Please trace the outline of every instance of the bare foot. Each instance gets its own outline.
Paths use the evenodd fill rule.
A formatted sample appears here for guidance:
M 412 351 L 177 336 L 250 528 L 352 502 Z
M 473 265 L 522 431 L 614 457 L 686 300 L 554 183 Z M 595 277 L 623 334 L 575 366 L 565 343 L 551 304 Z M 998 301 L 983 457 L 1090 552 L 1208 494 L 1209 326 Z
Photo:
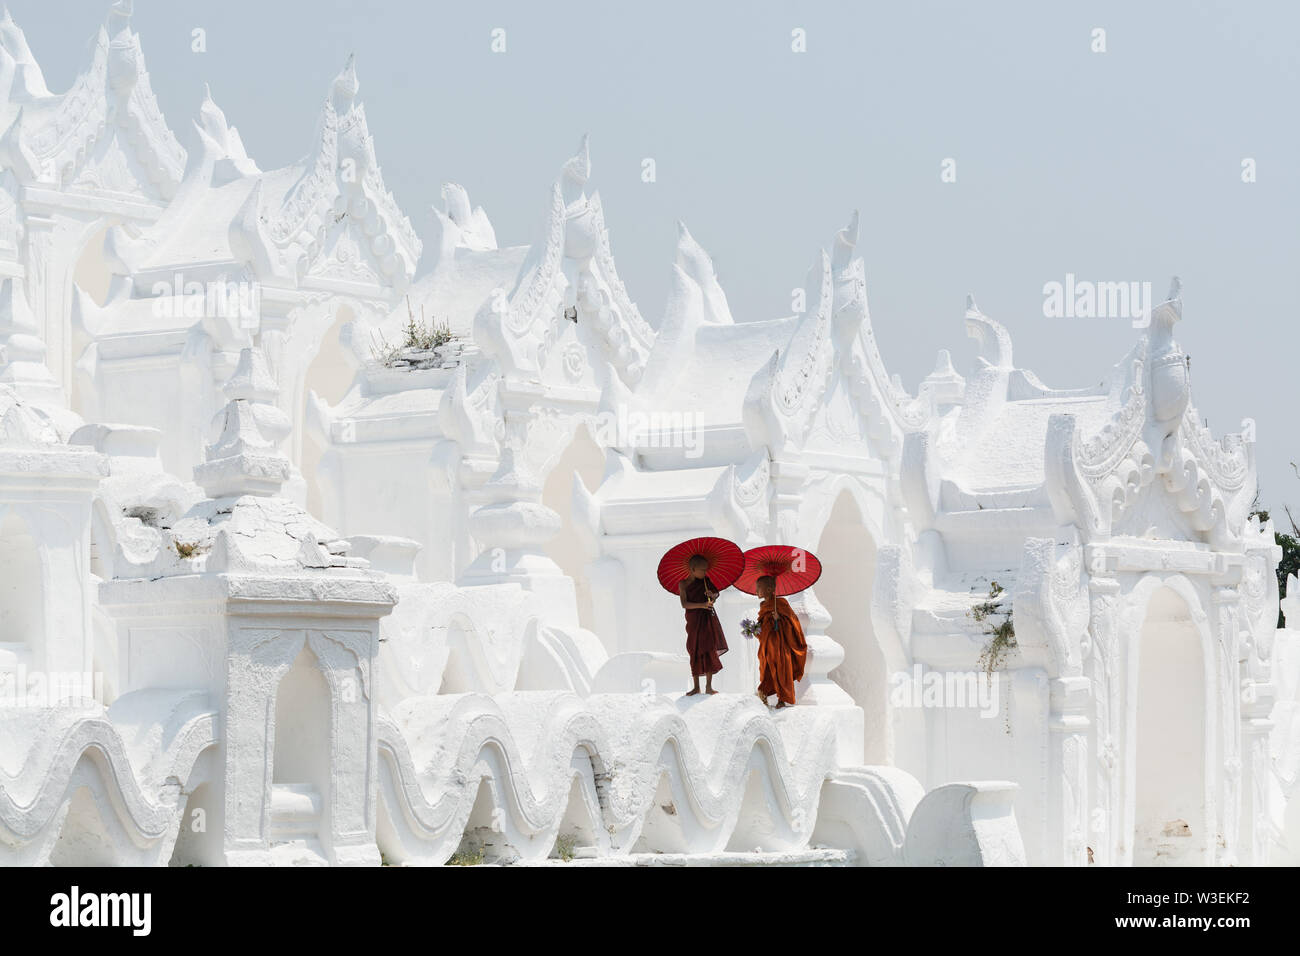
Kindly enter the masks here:
M 714 689 L 710 688 L 706 690 L 706 694 L 710 695 L 714 695 L 718 693 L 718 691 Z
M 701 692 L 699 688 L 695 688 L 685 693 L 686 697 L 692 696 L 700 694 Z
M 775 710 L 776 709 L 782 709 L 791 706 L 783 701 L 777 703 Z

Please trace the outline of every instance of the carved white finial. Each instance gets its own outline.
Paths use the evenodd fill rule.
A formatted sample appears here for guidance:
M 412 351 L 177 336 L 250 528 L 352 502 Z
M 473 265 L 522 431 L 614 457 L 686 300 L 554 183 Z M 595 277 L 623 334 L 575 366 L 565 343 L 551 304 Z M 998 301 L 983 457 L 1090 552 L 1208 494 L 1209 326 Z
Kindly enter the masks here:
M 942 349 L 937 352 L 935 368 L 922 382 L 922 391 L 930 394 L 936 406 L 960 404 L 964 399 L 965 380 L 955 369 L 952 363 L 950 351 Z
M 850 247 L 855 247 L 859 237 L 859 225 L 860 217 L 859 210 L 855 209 L 852 213 L 849 222 L 838 234 L 838 239 Z
M 713 262 L 706 250 L 695 240 L 683 222 L 678 220 L 679 231 L 676 258 L 676 263 L 700 288 L 703 297 L 704 321 L 709 324 L 733 324 L 733 318 L 728 305 L 725 293 L 717 279 Z
M 129 22 L 133 14 L 133 0 L 115 0 L 110 9 L 108 21 L 113 33 L 129 28 Z
M 129 46 L 131 38 L 131 0 L 116 0 L 108 10 L 108 20 L 104 22 L 104 29 L 113 40 L 113 47 Z
M 355 68 L 355 54 L 350 54 L 342 70 L 335 79 L 332 88 L 333 105 L 336 112 L 341 115 L 351 110 L 359 88 L 359 83 Z
M 441 189 L 441 196 L 444 202 L 447 217 L 458 226 L 467 226 L 473 213 L 467 192 L 464 187 L 459 184 L 450 182 L 443 182 Z
M 40 99 L 51 95 L 45 83 L 43 74 L 31 51 L 22 30 L 14 21 L 7 7 L 4 7 L 4 16 L 0 21 L 0 50 L 11 58 L 14 71 L 11 88 L 9 92 L 10 100 L 14 102 L 24 99 Z M 18 117 L 15 117 L 7 137 L 16 130 Z
M 266 365 L 266 360 L 260 349 L 243 348 L 235 371 L 223 390 L 230 400 L 218 417 L 221 423 L 220 436 L 206 450 L 206 461 L 194 469 L 195 480 L 211 498 L 239 495 L 274 496 L 290 475 L 290 461 L 277 448 L 291 430 L 292 424 L 286 415 L 273 404 L 279 390 Z
M 834 271 L 838 274 L 842 273 L 851 265 L 853 261 L 859 234 L 859 211 L 854 210 L 847 225 L 836 234 L 833 244 L 832 255 L 832 264 Z
M 968 337 L 976 339 L 978 343 L 979 356 L 977 361 L 996 368 L 1011 368 L 1013 364 L 1012 342 L 1009 334 L 1002 325 L 986 316 L 979 308 L 972 293 L 968 293 L 966 299 L 965 323 Z
M 1172 337 L 1172 328 L 1182 318 L 1181 279 L 1175 275 L 1171 281 L 1167 299 L 1152 310 L 1152 334 L 1150 340 L 1149 350 L 1154 353 L 1172 352 L 1176 347 Z
M 211 186 L 219 186 L 243 176 L 255 176 L 260 172 L 255 164 L 247 155 L 237 129 L 228 123 L 223 110 L 215 103 L 209 87 L 205 83 L 204 98 L 199 109 L 199 117 L 195 125 L 199 135 L 199 145 L 190 153 L 190 164 L 194 169 L 187 169 L 187 179 L 194 170 L 202 170 L 204 160 L 210 159 L 212 164 Z
M 454 182 L 444 182 L 441 191 L 445 210 L 432 209 L 435 215 L 443 225 L 445 248 L 461 247 L 481 251 L 497 249 L 495 233 L 482 206 L 474 208 L 464 187 Z
M 711 258 L 693 237 L 684 223 L 678 219 L 678 240 L 676 252 L 676 261 L 679 266 L 683 267 L 692 278 L 699 282 L 705 277 L 711 277 L 714 273 Z
M 248 400 L 272 404 L 279 393 L 279 388 L 271 375 L 264 355 L 260 349 L 243 348 L 234 373 L 222 389 L 230 400 Z
M 215 103 L 211 94 L 210 87 L 205 82 L 204 91 L 204 99 L 199 109 L 200 123 L 205 132 L 224 148 L 228 131 L 228 125 L 223 112 Z
M 582 196 L 584 188 L 590 177 L 591 171 L 589 144 L 589 135 L 584 133 L 581 140 L 577 153 L 562 166 L 560 180 L 566 206 L 570 205 Z

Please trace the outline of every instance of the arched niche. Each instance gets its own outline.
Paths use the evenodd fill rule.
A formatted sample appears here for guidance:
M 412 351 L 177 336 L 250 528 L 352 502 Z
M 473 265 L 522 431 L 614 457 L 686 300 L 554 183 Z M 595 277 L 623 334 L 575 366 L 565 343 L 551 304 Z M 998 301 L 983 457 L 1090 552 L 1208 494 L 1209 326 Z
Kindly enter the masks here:
M 1135 699 L 1129 704 L 1133 731 L 1133 864 L 1140 866 L 1211 865 L 1218 838 L 1208 784 L 1211 698 L 1207 691 L 1209 673 L 1201 625 L 1195 618 L 1186 598 L 1166 585 L 1151 592 L 1139 632 L 1135 634 L 1136 674 L 1129 679 Z
M 82 248 L 72 270 L 72 282 L 92 299 L 97 306 L 103 307 L 108 299 L 110 284 L 112 276 L 104 255 L 104 242 L 109 228 L 109 224 L 102 224 L 91 231 Z
M 112 276 L 104 255 L 104 241 L 111 225 L 104 223 L 92 228 L 80 250 L 70 273 L 71 285 L 66 302 L 66 310 L 70 313 L 78 290 L 85 294 L 96 306 L 102 308 L 108 301 Z M 89 383 L 81 371 L 74 369 L 67 387 L 71 408 L 89 419 L 97 412 L 86 393 Z M 84 330 L 79 334 L 71 328 L 68 346 L 74 366 L 90 341 Z
M 822 562 L 823 572 L 814 588 L 815 594 L 832 618 L 825 632 L 844 649 L 844 661 L 828 675 L 847 692 L 864 713 L 865 760 L 867 764 L 886 764 L 891 756 L 890 733 L 888 662 L 872 628 L 871 607 L 876 559 L 876 541 L 854 496 L 846 487 L 836 496 L 814 552 Z
M 569 443 L 547 476 L 543 485 L 542 504 L 559 513 L 561 530 L 543 546 L 544 551 L 574 583 L 580 625 L 589 630 L 595 630 L 590 579 L 586 569 L 589 558 L 575 524 L 572 509 L 574 475 L 579 476 L 589 491 L 594 491 L 604 476 L 605 454 L 593 438 L 587 426 L 583 424 L 578 427 Z
M 304 394 L 313 391 L 323 400 L 332 405 L 336 404 L 345 396 L 352 385 L 357 369 L 357 359 L 342 337 L 344 330 L 356 317 L 352 307 L 342 304 L 335 312 L 332 323 L 322 334 L 320 346 L 304 374 Z
M 317 470 L 326 448 L 307 426 L 311 394 L 330 406 L 336 405 L 344 398 L 354 382 L 358 367 L 358 359 L 343 337 L 345 328 L 357 318 L 351 306 L 342 305 L 335 312 L 332 322 L 322 334 L 319 348 L 303 373 L 301 402 L 295 417 L 295 428 L 301 437 L 299 466 L 307 484 L 307 511 L 318 516 L 324 514 L 324 493 L 317 479 Z
M 65 388 L 71 409 L 88 418 L 96 411 L 93 394 L 87 394 L 87 383 L 80 374 L 74 374 L 74 367 L 91 341 L 86 328 L 74 325 L 73 314 L 78 290 L 86 295 L 95 306 L 102 307 L 108 302 L 113 278 L 105 253 L 105 240 L 109 230 L 122 224 L 120 217 L 63 211 L 55 216 L 54 237 L 43 265 L 43 280 L 36 281 L 29 270 L 28 299 L 43 328 L 42 337 L 47 347 L 46 363 L 53 375 Z
M 316 656 L 306 643 L 280 682 L 275 700 L 275 732 L 273 766 L 273 786 L 314 788 L 321 801 L 320 820 L 328 819 L 332 769 L 331 764 L 332 696 Z

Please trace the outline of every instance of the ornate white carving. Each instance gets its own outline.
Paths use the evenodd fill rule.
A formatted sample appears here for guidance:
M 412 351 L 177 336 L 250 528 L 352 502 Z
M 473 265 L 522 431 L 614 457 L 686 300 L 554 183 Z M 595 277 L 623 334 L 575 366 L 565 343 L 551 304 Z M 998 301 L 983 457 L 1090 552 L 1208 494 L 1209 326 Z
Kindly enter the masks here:
M 1081 544 L 1071 536 L 1063 543 L 1051 538 L 1028 538 L 1014 595 L 1017 643 L 1025 647 L 1039 640 L 1046 644 L 1054 664 L 1051 677 L 1075 677 L 1081 673 L 1083 661 L 1082 644 L 1090 613 L 1087 582 Z
M 145 193 L 154 200 L 168 200 L 174 195 L 185 168 L 186 154 L 166 124 L 151 87 L 138 35 L 129 29 L 129 13 L 116 17 L 117 31 L 110 40 L 109 31 L 101 27 L 96 37 L 90 66 L 78 76 L 69 90 L 48 107 L 44 102 L 26 107 L 10 132 L 12 152 L 22 159 L 15 167 L 25 181 L 129 192 L 144 186 L 124 162 L 128 153 L 144 174 L 148 187 Z
M 1123 395 L 1121 407 L 1096 434 L 1085 437 L 1076 432 L 1075 443 L 1075 456 L 1080 472 L 1088 478 L 1099 483 L 1103 481 L 1119 468 L 1121 461 L 1127 458 L 1139 461 L 1146 453 L 1145 448 L 1135 451 L 1134 446 L 1140 436 L 1147 417 L 1146 397 L 1143 385 L 1143 361 L 1136 357 L 1132 362 L 1128 385 Z
M 1203 425 L 1194 406 L 1189 404 L 1184 413 L 1182 427 L 1188 449 L 1213 482 L 1221 491 L 1229 493 L 1239 490 L 1244 483 L 1249 472 L 1249 464 L 1239 436 L 1231 435 L 1216 441 L 1207 427 Z
M 306 171 L 268 218 L 267 235 L 289 262 L 301 254 L 308 261 L 298 267 L 311 275 L 406 287 L 412 277 L 423 246 L 384 183 L 362 105 L 354 101 L 358 87 L 354 59 L 350 57 L 322 108 L 319 137 Z M 330 233 L 340 234 L 327 248 Z M 364 261 L 373 258 L 373 267 Z
M 495 458 L 504 435 L 504 421 L 498 409 L 497 400 L 500 380 L 499 375 L 489 372 L 478 375 L 473 386 L 469 387 L 469 372 L 464 364 L 457 366 L 450 385 L 442 397 L 439 408 L 440 423 L 448 437 L 460 443 L 464 454 Z
M 819 291 L 816 311 L 805 315 L 799 323 L 788 347 L 773 354 L 771 361 L 753 380 L 746 401 L 746 413 L 761 440 L 778 455 L 788 446 L 799 447 L 805 442 L 817 411 L 822 405 L 835 360 L 831 335 L 834 289 L 830 257 L 823 250 L 818 265 L 809 273 L 809 285 L 816 283 Z
M 221 414 L 222 424 L 219 439 L 207 448 L 206 461 L 195 469 L 195 480 L 211 498 L 244 494 L 275 495 L 289 475 L 289 460 L 277 449 L 292 427 L 290 419 L 273 404 L 280 390 L 267 370 L 265 358 L 259 349 L 246 348 L 241 351 L 238 367 L 223 391 L 230 400 Z

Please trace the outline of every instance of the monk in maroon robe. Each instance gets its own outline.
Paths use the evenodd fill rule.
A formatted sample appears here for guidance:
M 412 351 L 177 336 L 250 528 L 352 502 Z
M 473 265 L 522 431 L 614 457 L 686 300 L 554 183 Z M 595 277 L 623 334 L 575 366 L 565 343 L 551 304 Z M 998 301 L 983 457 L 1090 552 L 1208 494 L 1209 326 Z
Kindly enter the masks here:
M 679 584 L 679 595 L 686 619 L 687 646 L 694 686 L 685 696 L 700 694 L 700 676 L 706 676 L 705 694 L 718 693 L 712 687 L 712 675 L 722 669 L 720 655 L 727 652 L 728 646 L 712 604 L 719 594 L 707 577 L 708 560 L 696 555 L 689 561 L 690 575 Z
M 762 600 L 759 613 L 758 660 L 761 680 L 757 693 L 765 700 L 775 693 L 778 697 L 777 709 L 795 704 L 795 685 L 804 675 L 807 652 L 807 644 L 798 618 L 786 600 L 775 595 L 775 577 L 763 576 L 756 581 L 758 595 Z

